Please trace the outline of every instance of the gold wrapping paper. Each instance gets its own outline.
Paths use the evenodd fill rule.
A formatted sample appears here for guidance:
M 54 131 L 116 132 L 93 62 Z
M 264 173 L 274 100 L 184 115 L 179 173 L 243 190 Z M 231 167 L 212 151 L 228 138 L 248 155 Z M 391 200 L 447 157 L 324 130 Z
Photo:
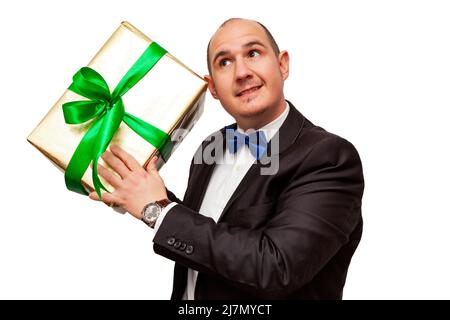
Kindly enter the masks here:
M 201 115 L 203 110 L 204 99 L 207 83 L 200 77 L 168 53 L 131 89 L 122 97 L 127 112 L 155 126 L 169 134 L 174 144 L 173 152 Z M 76 148 L 89 127 L 91 122 L 77 125 L 66 124 L 64 120 L 62 105 L 68 101 L 87 100 L 68 89 L 26 139 L 62 170 L 65 170 Z M 119 81 L 136 61 L 152 41 L 128 22 L 123 22 L 88 65 L 103 76 L 111 90 L 115 88 Z M 115 134 L 111 143 L 117 144 L 134 157 L 144 167 L 158 151 L 152 145 L 139 136 L 123 122 Z M 89 167 L 83 176 L 82 183 L 89 191 L 93 191 L 92 171 Z M 114 189 L 101 178 L 102 182 L 110 190 Z M 160 156 L 158 163 L 159 168 L 164 164 Z M 105 165 L 102 159 L 98 162 Z

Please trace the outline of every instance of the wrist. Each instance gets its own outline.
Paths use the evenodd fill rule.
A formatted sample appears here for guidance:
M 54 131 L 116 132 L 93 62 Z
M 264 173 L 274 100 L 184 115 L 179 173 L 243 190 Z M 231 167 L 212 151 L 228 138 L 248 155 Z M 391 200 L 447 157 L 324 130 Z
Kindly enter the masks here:
M 149 227 L 154 228 L 157 220 L 162 211 L 165 207 L 171 203 L 170 199 L 165 198 L 160 200 L 159 200 L 146 204 L 142 210 L 141 215 L 141 220 L 149 226 Z

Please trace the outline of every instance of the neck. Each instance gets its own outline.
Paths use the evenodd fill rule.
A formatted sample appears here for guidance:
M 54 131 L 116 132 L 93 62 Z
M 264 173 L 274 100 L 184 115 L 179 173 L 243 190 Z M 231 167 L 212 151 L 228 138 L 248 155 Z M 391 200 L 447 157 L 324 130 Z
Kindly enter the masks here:
M 253 129 L 257 130 L 263 127 L 277 118 L 282 114 L 286 107 L 286 102 L 284 97 L 276 106 L 275 108 L 267 108 L 264 112 L 257 116 L 246 118 L 236 119 L 238 126 L 245 131 L 249 129 Z

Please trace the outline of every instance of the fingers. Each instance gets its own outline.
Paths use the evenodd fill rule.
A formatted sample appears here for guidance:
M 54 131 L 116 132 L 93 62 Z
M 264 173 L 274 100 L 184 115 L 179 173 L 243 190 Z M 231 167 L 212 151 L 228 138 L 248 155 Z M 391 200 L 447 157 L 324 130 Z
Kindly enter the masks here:
M 127 176 L 130 172 L 130 170 L 122 160 L 109 151 L 105 151 L 101 157 L 109 166 L 123 178 Z
M 156 164 L 158 160 L 158 157 L 154 156 L 155 157 L 151 158 L 146 167 L 146 171 L 149 173 L 153 171 L 159 172 L 158 171 Z
M 121 179 L 115 174 L 100 164 L 98 164 L 98 172 L 101 177 L 102 177 L 111 185 L 116 189 L 118 188 L 121 182 Z
M 100 201 L 100 200 L 96 192 L 94 191 L 89 194 L 89 198 L 96 201 Z
M 89 198 L 93 200 L 105 202 L 104 203 L 109 206 L 121 205 L 117 199 L 110 193 L 102 193 L 102 200 L 100 200 L 96 192 L 94 191 L 89 194 Z
M 121 159 L 124 164 L 132 171 L 138 170 L 141 169 L 141 166 L 136 159 L 124 150 L 117 145 L 112 145 L 111 144 L 110 149 L 114 155 Z

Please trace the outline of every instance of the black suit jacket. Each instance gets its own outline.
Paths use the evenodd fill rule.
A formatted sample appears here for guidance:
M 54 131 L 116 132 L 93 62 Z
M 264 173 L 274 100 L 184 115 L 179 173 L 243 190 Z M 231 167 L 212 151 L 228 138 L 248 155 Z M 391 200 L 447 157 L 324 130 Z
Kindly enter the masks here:
M 261 175 L 260 170 L 263 164 L 255 161 L 233 194 L 217 223 L 212 219 L 198 213 L 215 164 L 191 164 L 189 180 L 184 200 L 169 211 L 154 238 L 154 252 L 177 262 L 175 266 L 172 299 L 181 299 L 186 287 L 187 267 L 199 271 L 195 293 L 195 299 L 341 299 L 349 263 L 361 237 L 362 231 L 361 203 L 364 186 L 361 162 L 357 152 L 351 143 L 312 124 L 290 104 L 289 114 L 279 131 L 279 153 L 271 152 L 279 155 L 279 171 L 273 175 Z M 202 143 L 201 150 L 212 143 L 224 143 L 207 139 Z M 170 193 L 172 200 L 177 199 Z

